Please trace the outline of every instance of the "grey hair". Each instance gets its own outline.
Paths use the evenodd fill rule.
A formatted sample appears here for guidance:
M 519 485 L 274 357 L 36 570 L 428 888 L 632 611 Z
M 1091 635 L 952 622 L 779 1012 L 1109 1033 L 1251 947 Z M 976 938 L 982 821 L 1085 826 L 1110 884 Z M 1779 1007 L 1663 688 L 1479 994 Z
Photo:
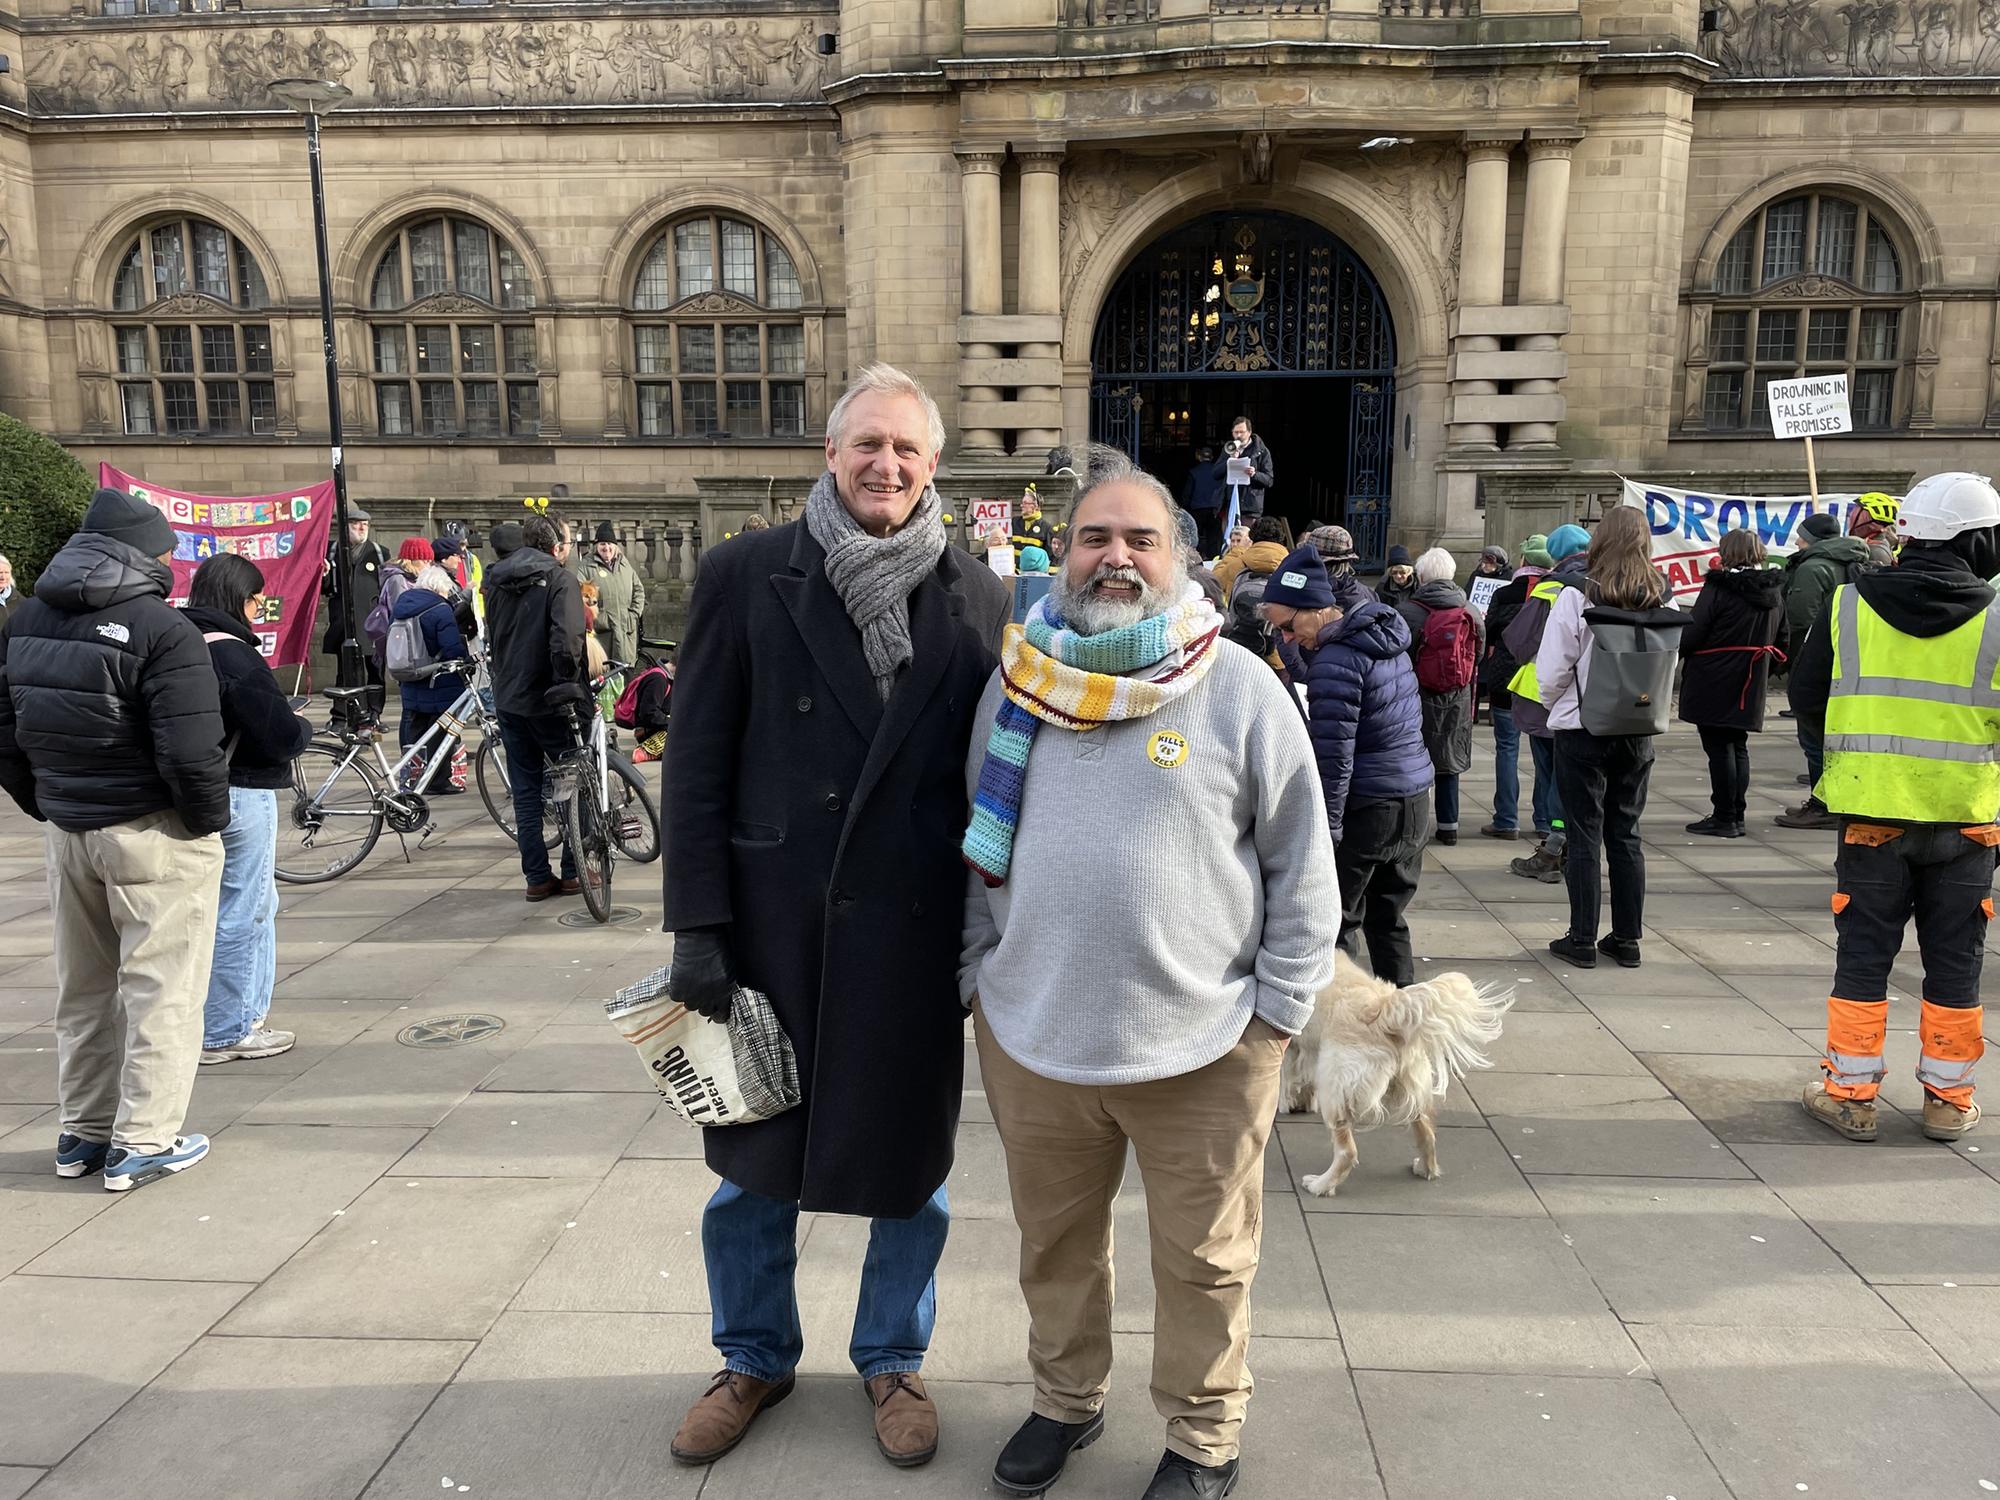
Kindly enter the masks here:
M 413 580 L 413 586 L 431 591 L 445 598 L 449 598 L 457 586 L 451 575 L 439 564 L 434 562 L 421 568 Z
M 827 441 L 836 447 L 844 443 L 850 407 L 855 400 L 866 393 L 913 398 L 921 404 L 927 421 L 931 456 L 941 455 L 945 443 L 946 433 L 940 410 L 934 400 L 915 378 L 895 366 L 879 362 L 861 369 L 830 411 L 826 425 Z
M 1414 564 L 1414 575 L 1419 584 L 1452 580 L 1456 571 L 1456 564 L 1452 554 L 1440 547 L 1432 547 L 1417 557 Z
M 1184 568 L 1197 559 L 1195 549 L 1188 547 L 1181 536 L 1177 515 L 1179 507 L 1172 493 L 1162 481 L 1136 464 L 1124 450 L 1091 441 L 1073 449 L 1071 462 L 1079 476 L 1070 511 L 1071 523 L 1087 497 L 1097 489 L 1116 482 L 1131 485 L 1157 498 L 1165 509 L 1168 521 L 1167 534 L 1175 550 L 1177 562 Z

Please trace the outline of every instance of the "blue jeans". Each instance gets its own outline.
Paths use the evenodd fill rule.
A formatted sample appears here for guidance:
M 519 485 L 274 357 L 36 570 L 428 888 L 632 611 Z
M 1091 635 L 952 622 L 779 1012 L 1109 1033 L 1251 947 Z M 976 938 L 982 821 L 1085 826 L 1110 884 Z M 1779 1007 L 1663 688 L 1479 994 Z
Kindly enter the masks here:
M 545 763 L 572 748 L 571 734 L 559 718 L 498 715 L 512 793 L 521 865 L 526 882 L 531 886 L 547 884 L 552 878 L 549 854 L 543 834 Z M 576 876 L 574 860 L 566 844 L 561 851 L 561 878 L 572 879 Z
M 1496 705 L 1490 708 L 1494 743 L 1494 769 L 1493 826 L 1510 830 L 1517 828 L 1519 803 L 1518 768 L 1520 735 L 1514 724 L 1511 708 Z
M 799 1205 L 753 1194 L 724 1179 L 705 1208 L 702 1235 L 712 1309 L 713 1340 L 729 1369 L 770 1383 L 792 1374 L 803 1354 L 804 1341 L 795 1294 Z M 945 1246 L 951 1215 L 944 1185 L 912 1219 L 873 1219 L 850 1344 L 850 1358 L 863 1379 L 920 1369 L 932 1335 L 936 1309 L 935 1270 Z
M 1457 831 L 1459 816 L 1459 776 L 1455 774 L 1437 773 L 1435 777 L 1435 795 L 1436 827 L 1442 831 Z
M 1816 787 L 1824 771 L 1824 720 L 1814 721 L 1802 714 L 1795 721 L 1797 738 L 1807 763 L 1807 769 L 1811 779 L 1811 796 L 1817 797 Z
M 224 854 L 213 957 L 204 1009 L 204 1047 L 226 1047 L 242 1041 L 268 1013 L 275 979 L 278 894 L 275 879 L 278 797 L 276 790 L 230 787 L 231 822 L 221 835 Z
M 1552 738 L 1530 735 L 1529 740 L 1535 776 L 1531 807 L 1534 825 L 1538 833 L 1546 835 L 1560 830 L 1563 822 L 1562 802 L 1555 774 L 1555 746 Z

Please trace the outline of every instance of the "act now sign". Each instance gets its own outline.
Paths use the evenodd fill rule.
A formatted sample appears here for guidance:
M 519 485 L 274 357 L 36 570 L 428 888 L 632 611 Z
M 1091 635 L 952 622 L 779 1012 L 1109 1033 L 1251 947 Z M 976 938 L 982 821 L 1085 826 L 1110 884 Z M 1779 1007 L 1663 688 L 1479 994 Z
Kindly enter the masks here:
M 1622 503 L 1644 509 L 1650 529 L 1652 562 L 1666 575 L 1675 598 L 1697 595 L 1711 564 L 1717 560 L 1720 537 L 1730 530 L 1747 529 L 1755 533 L 1773 558 L 1787 557 L 1800 546 L 1799 528 L 1806 518 L 1817 513 L 1844 520 L 1856 495 L 1757 497 L 1721 495 L 1642 484 L 1627 480 L 1623 482 Z

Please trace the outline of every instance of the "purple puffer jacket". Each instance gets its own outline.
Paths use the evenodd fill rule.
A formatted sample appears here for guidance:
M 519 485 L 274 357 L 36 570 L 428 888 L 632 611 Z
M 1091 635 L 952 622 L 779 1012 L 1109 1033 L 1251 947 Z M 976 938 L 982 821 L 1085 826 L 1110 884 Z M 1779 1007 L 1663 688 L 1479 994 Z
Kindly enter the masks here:
M 1342 838 L 1344 812 L 1352 799 L 1402 799 L 1430 789 L 1434 780 L 1433 764 L 1424 742 L 1419 688 L 1409 656 L 1409 627 L 1392 606 L 1371 601 L 1334 622 L 1313 649 L 1302 652 L 1308 703 L 1308 727 L 1323 787 L 1330 832 L 1337 846 Z

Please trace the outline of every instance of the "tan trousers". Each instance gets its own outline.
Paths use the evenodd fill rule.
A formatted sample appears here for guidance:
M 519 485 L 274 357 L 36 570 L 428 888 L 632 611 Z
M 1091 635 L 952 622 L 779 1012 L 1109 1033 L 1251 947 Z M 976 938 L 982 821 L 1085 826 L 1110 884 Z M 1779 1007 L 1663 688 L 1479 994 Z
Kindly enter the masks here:
M 1251 1289 L 1260 1256 L 1263 1158 L 1277 1103 L 1283 1035 L 1257 1019 L 1227 1055 L 1191 1074 L 1150 1083 L 1099 1088 L 1052 1081 L 1021 1067 L 993 1040 L 981 1015 L 976 1031 L 982 1078 L 1006 1154 L 1012 1202 L 1022 1239 L 1020 1281 L 1031 1319 L 1029 1357 L 1036 1388 L 1034 1412 L 1066 1424 L 1085 1420 L 1102 1406 L 1112 1362 L 1112 1210 L 1124 1173 L 1128 1140 L 1136 1150 L 1146 1194 L 1156 1297 L 1152 1390 L 1155 1406 L 1168 1423 L 1168 1448 L 1197 1463 L 1214 1467 L 1234 1458 L 1253 1383 L 1247 1363 Z
M 63 1132 L 149 1154 L 169 1148 L 183 1124 L 202 1050 L 204 1006 L 213 952 L 223 854 L 219 835 L 191 836 L 177 813 L 168 811 L 82 834 L 48 828 L 46 846 L 58 995 L 55 1024 Z

